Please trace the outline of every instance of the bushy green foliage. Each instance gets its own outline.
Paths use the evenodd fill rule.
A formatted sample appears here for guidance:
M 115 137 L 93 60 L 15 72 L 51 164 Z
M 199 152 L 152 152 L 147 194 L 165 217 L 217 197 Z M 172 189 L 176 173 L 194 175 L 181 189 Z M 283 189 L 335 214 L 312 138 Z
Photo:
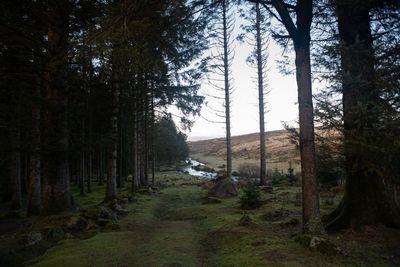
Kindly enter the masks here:
M 164 116 L 157 121 L 155 127 L 155 151 L 157 162 L 171 164 L 175 162 L 183 160 L 188 157 L 188 147 L 186 141 L 186 135 L 177 130 L 177 128 L 174 122 L 170 116 Z
M 276 168 L 272 171 L 268 171 L 267 174 L 268 180 L 272 182 L 273 185 L 279 184 L 281 182 L 286 180 L 286 175 L 282 172 L 284 171 L 280 171 Z
M 246 188 L 243 189 L 244 193 L 241 197 L 239 201 L 240 205 L 242 209 L 255 209 L 261 206 L 262 204 L 261 193 L 259 189 L 253 184 L 255 183 L 249 183 Z

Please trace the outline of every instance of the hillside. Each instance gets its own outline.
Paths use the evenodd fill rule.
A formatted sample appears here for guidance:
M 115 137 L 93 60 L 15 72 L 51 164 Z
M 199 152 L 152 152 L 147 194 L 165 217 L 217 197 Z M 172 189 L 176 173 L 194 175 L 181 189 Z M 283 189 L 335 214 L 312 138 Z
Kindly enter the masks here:
M 299 152 L 294 145 L 290 141 L 288 133 L 286 130 L 268 131 L 266 140 L 267 146 L 267 163 L 270 168 L 276 168 L 286 170 L 289 166 L 289 162 L 291 162 L 296 171 L 299 169 Z M 188 142 L 191 156 L 200 160 L 214 167 L 217 167 L 223 163 L 225 156 L 226 146 L 225 138 L 217 138 L 213 139 Z M 251 134 L 241 135 L 232 137 L 232 147 L 234 168 L 237 168 L 240 164 L 247 163 L 257 163 L 259 159 L 259 133 L 253 133 Z

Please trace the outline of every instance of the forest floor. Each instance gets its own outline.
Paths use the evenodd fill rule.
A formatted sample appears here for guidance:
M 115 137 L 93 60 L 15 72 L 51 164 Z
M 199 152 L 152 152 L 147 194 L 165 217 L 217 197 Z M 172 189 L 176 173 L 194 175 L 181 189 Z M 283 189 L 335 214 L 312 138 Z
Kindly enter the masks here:
M 124 208 L 129 211 L 128 215 L 121 217 L 115 227 L 97 228 L 89 223 L 86 234 L 68 234 L 68 238 L 46 246 L 44 240 L 33 246 L 39 248 L 19 249 L 17 241 L 22 232 L 39 231 L 50 225 L 63 224 L 72 216 L 76 216 L 83 211 L 95 209 L 104 196 L 104 186 L 95 186 L 93 193 L 81 196 L 75 191 L 75 199 L 80 208 L 80 212 L 48 217 L 39 217 L 31 219 L 23 218 L 12 221 L 18 225 L 27 225 L 21 229 L 9 227 L 2 232 L 0 237 L 0 251 L 3 262 L 0 266 L 111 266 L 236 266 L 400 266 L 400 231 L 379 226 L 367 227 L 358 231 L 348 230 L 321 237 L 332 247 L 322 250 L 317 250 L 303 244 L 301 232 L 301 196 L 299 187 L 286 185 L 276 186 L 272 193 L 262 193 L 264 204 L 259 209 L 243 212 L 238 202 L 240 196 L 224 199 L 219 203 L 203 204 L 206 192 L 200 185 L 204 180 L 173 171 L 158 174 L 156 178 L 160 185 L 158 190 L 148 191 L 133 196 L 134 201 L 125 203 Z M 321 193 L 321 205 L 323 213 L 329 212 L 338 204 L 341 196 L 331 191 Z M 252 220 L 246 224 L 240 223 L 245 212 Z M 2 218 L 0 222 L 3 227 L 10 219 Z M 120 194 L 129 194 L 128 188 Z M 8 258 L 8 265 L 4 258 L 5 254 Z

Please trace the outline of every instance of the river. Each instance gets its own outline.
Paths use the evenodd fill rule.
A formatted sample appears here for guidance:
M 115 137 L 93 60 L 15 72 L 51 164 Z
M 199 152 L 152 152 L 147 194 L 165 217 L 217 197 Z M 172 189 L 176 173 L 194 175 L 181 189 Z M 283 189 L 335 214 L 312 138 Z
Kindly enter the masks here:
M 200 171 L 193 169 L 194 168 L 192 167 L 205 165 L 205 164 L 190 158 L 186 160 L 187 165 L 186 165 L 181 169 L 183 173 L 184 172 L 194 176 L 199 176 L 211 178 L 215 178 L 217 175 L 217 173 L 215 172 Z

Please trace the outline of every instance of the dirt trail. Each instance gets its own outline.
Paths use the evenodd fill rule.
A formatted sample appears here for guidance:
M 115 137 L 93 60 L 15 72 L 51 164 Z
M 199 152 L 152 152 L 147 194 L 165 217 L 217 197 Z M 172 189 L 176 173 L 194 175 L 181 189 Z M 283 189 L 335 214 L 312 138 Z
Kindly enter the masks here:
M 212 265 L 207 258 L 205 250 L 202 244 L 202 240 L 207 233 L 207 227 L 204 219 L 207 218 L 192 211 L 201 203 L 201 198 L 192 190 L 182 190 L 182 188 L 169 188 L 164 190 L 162 195 L 156 198 L 148 211 L 152 214 L 152 218 L 140 227 L 136 224 L 128 228 L 132 233 L 139 234 L 140 238 L 140 244 L 136 240 L 133 245 L 135 248 L 134 255 L 137 264 L 149 266 L 203 266 L 207 261 L 207 266 Z
M 134 203 L 127 206 L 131 211 L 128 216 L 120 220 L 121 231 L 101 232 L 92 238 L 84 240 L 74 239 L 66 240 L 50 250 L 43 256 L 34 261 L 34 266 L 126 266 L 218 266 L 213 263 L 212 255 L 203 248 L 202 240 L 207 233 L 207 224 L 204 216 L 195 211 L 197 207 L 201 207 L 201 201 L 198 188 L 192 186 L 184 188 L 171 187 L 164 189 L 161 194 L 154 196 L 144 196 L 140 198 L 139 203 Z

